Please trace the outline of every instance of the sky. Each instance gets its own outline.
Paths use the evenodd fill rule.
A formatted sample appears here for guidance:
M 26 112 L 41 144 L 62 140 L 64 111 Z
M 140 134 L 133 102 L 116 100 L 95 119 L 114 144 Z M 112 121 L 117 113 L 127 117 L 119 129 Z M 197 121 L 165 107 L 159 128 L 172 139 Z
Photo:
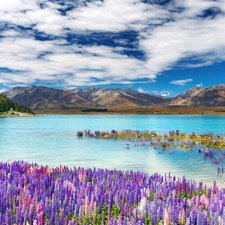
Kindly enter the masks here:
M 219 0 L 47 0 L 0 0 L 0 92 L 19 86 L 39 85 L 63 89 L 68 89 L 77 87 L 84 88 L 92 86 L 104 88 L 131 88 L 140 92 L 170 97 L 174 96 L 194 87 L 207 87 L 213 85 L 225 83 L 225 0 Z

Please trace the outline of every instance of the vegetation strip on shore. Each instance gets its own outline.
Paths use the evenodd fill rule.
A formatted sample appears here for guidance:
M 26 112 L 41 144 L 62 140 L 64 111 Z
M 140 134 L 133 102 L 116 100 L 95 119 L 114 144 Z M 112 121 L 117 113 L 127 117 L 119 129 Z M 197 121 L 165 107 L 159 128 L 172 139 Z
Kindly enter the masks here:
M 149 175 L 142 172 L 111 170 L 98 169 L 70 168 L 62 166 L 54 168 L 20 161 L 10 163 L 0 163 L 0 224 L 7 224 L 52 225 L 56 224 L 81 225 L 90 225 L 94 224 L 99 225 L 117 225 L 121 224 L 126 225 L 130 224 L 135 225 L 163 224 L 167 225 L 172 224 L 196 224 L 198 225 L 225 224 L 225 193 L 223 188 L 218 188 L 215 181 L 211 187 L 204 186 L 202 182 L 197 183 L 192 180 L 188 180 L 184 177 L 178 178 L 169 174 L 164 176 L 157 174 Z
M 0 117 L 4 117 L 21 116 L 29 116 L 34 115 L 34 113 L 30 108 L 18 105 L 19 104 L 12 102 L 14 101 L 10 101 L 7 97 L 2 94 L 0 94 Z

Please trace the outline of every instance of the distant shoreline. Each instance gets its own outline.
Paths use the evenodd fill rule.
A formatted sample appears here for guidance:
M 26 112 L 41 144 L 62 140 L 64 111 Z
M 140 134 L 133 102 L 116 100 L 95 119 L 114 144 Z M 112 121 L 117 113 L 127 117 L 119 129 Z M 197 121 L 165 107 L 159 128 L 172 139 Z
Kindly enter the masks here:
M 225 115 L 225 106 L 223 107 L 146 107 L 134 108 L 136 107 L 130 108 L 118 108 L 120 107 L 114 108 L 107 108 L 107 111 L 103 111 L 75 110 L 33 110 L 35 114 L 139 114 L 146 115 L 144 114 L 151 115 L 188 115 L 192 114 L 207 115 Z
M 11 118 L 16 117 L 31 117 L 36 115 L 30 114 L 24 114 L 20 113 L 22 114 L 9 115 L 11 114 L 0 114 L 0 118 L 7 117 L 8 118 L 9 117 L 13 117 Z

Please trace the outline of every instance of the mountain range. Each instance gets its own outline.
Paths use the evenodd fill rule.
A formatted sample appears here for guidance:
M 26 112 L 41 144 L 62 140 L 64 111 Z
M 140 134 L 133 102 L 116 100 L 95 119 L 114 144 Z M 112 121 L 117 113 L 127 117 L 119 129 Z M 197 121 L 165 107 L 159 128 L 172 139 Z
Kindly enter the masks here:
M 173 98 L 165 98 L 161 96 L 153 95 L 145 93 L 140 93 L 137 91 L 130 89 L 119 89 L 97 88 L 92 87 L 85 89 L 78 88 L 67 90 L 62 90 L 41 86 L 17 87 L 3 93 L 6 96 L 11 100 L 21 105 L 29 107 L 34 110 L 79 110 L 87 108 L 100 108 L 127 107 L 125 108 L 134 107 L 169 106 L 225 106 L 225 84 L 221 84 L 205 88 L 195 87 Z

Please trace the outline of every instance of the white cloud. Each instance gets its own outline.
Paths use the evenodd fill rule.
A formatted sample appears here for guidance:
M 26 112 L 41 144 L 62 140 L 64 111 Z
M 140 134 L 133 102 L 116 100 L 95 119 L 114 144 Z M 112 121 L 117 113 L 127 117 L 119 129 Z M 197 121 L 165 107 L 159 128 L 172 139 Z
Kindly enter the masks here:
M 1 37 L 0 42 L 0 66 L 12 70 L 8 73 L 0 72 L 0 82 L 9 86 L 15 83 L 30 84 L 39 81 L 56 83 L 63 86 L 73 86 L 118 83 L 130 84 L 147 77 L 150 82 L 155 80 L 163 71 L 172 69 L 174 67 L 181 66 L 186 68 L 210 65 L 216 62 L 225 61 L 225 39 L 220 37 L 225 37 L 225 14 L 221 14 L 205 18 L 199 17 L 208 9 L 217 9 L 225 13 L 225 4 L 223 0 L 214 1 L 206 0 L 176 0 L 166 5 L 146 4 L 139 0 L 111 0 L 86 2 L 80 1 L 74 1 L 77 7 L 63 15 L 57 9 L 65 9 L 70 3 L 65 1 L 64 6 L 54 2 L 48 2 L 44 0 L 0 0 L 0 7 Z M 89 35 L 93 32 L 110 32 L 114 33 L 133 30 L 139 36 L 135 41 L 136 51 L 142 50 L 145 56 L 145 60 L 141 60 L 122 54 L 123 48 L 105 46 L 92 43 L 88 46 L 68 43 L 66 39 L 67 33 Z M 40 32 L 45 36 L 57 37 L 49 41 L 35 40 L 32 30 L 18 30 L 18 25 Z M 183 85 L 193 79 L 171 81 L 172 84 Z M 128 40 L 118 39 L 114 43 L 126 44 Z M 188 58 L 194 60 L 183 63 L 178 63 Z M 6 30 L 4 24 L 10 25 Z
M 211 8 L 212 10 L 216 8 L 221 9 L 223 12 L 225 9 L 225 4 L 223 0 L 213 1 L 215 0 L 175 0 L 175 2 L 176 6 L 184 8 L 186 10 L 183 12 L 183 16 L 188 17 L 192 17 L 200 15 L 204 12 L 203 11 Z
M 202 82 L 198 84 L 197 83 L 196 87 L 201 87 L 203 85 Z
M 1 88 L 0 91 L 0 93 L 2 93 L 8 90 L 9 89 L 3 88 Z
M 25 0 L 1 0 L 0 5 L 0 9 L 1 21 L 23 26 L 28 27 L 32 25 L 35 29 L 48 34 L 61 35 L 65 32 L 65 28 L 70 29 L 75 32 L 90 31 L 117 32 L 127 30 L 140 30 L 145 29 L 147 24 L 158 24 L 168 17 L 169 12 L 161 7 L 154 5 L 145 4 L 139 0 L 111 0 L 86 2 L 86 4 L 78 4 L 78 7 L 66 13 L 66 15 L 61 15 L 58 9 L 62 9 L 66 7 L 66 1 L 64 7 L 56 3 L 36 0 L 31 1 Z M 44 4 L 44 8 L 40 8 L 40 3 Z
M 6 31 L 2 31 L 1 35 L 7 37 L 14 37 L 22 35 L 20 33 L 20 32 L 13 30 L 4 30 Z
M 165 70 L 171 69 L 172 66 L 176 65 L 176 63 L 188 57 L 189 58 L 193 57 L 201 59 L 204 63 L 209 65 L 221 60 L 225 60 L 225 40 L 220 38 L 225 35 L 225 31 L 224 27 L 225 21 L 225 17 L 219 17 L 213 20 L 206 19 L 204 20 L 194 19 L 182 19 L 175 22 L 171 22 L 161 27 L 159 27 L 150 32 L 147 36 L 140 41 L 140 44 L 145 51 L 147 52 L 148 58 L 147 64 L 150 70 L 153 74 L 157 74 Z M 192 65 L 196 68 L 196 62 Z M 202 66 L 201 64 L 198 66 Z
M 138 90 L 139 93 L 147 93 L 150 92 L 143 89 L 143 88 L 139 87 Z
M 161 90 L 163 91 L 152 91 L 152 93 L 156 94 L 154 95 L 159 95 L 163 97 L 169 97 L 173 91 Z
M 165 92 L 161 92 L 160 95 L 163 97 L 169 97 L 171 93 L 170 91 L 163 91 Z
M 169 93 L 165 93 L 160 95 L 163 97 L 167 97 L 171 94 Z
M 170 82 L 171 84 L 184 86 L 186 83 L 191 82 L 194 80 L 192 79 L 185 79 L 183 80 L 175 80 Z
M 66 26 L 73 30 L 85 30 L 106 31 L 110 31 L 117 32 L 127 30 L 135 30 L 139 31 L 146 28 L 146 25 L 151 24 L 157 24 L 161 23 L 164 19 L 168 17 L 168 11 L 162 8 L 155 5 L 144 4 L 142 1 L 136 0 L 107 0 L 103 2 L 98 1 L 94 1 L 86 4 L 87 6 L 80 7 L 68 13 L 68 18 L 69 20 Z
M 1 56 L 4 60 L 0 61 L 0 67 L 5 67 L 15 71 L 21 71 L 14 73 L 8 73 L 4 72 L 0 73 L 0 82 L 7 84 L 16 83 L 22 83 L 31 84 L 37 80 L 57 82 L 64 86 L 73 85 L 86 85 L 118 83 L 133 83 L 134 80 L 146 77 L 148 73 L 144 66 L 143 62 L 137 59 L 122 55 L 113 48 L 112 47 L 98 46 L 90 46 L 90 47 L 74 45 L 63 45 L 66 43 L 64 40 L 42 41 L 35 40 L 31 38 L 15 37 L 12 38 L 8 37 L 0 40 Z M 149 77 L 155 79 L 155 74 Z
M 173 20 L 163 24 L 164 25 L 148 29 L 149 30 L 141 33 L 140 46 L 146 52 L 147 58 L 147 62 L 146 64 L 152 74 L 158 74 L 163 71 L 171 69 L 174 66 L 180 61 L 187 58 L 193 58 L 198 59 L 203 63 L 195 63 L 186 65 L 186 67 L 198 67 L 211 64 L 225 60 L 225 39 L 220 38 L 225 36 L 225 31 L 224 27 L 225 21 L 225 15 L 219 15 L 214 18 L 201 18 L 197 16 L 210 7 L 217 7 L 225 13 L 225 5 L 224 1 L 193 0 L 177 0 L 175 6 L 183 7 L 184 11 L 173 14 Z

